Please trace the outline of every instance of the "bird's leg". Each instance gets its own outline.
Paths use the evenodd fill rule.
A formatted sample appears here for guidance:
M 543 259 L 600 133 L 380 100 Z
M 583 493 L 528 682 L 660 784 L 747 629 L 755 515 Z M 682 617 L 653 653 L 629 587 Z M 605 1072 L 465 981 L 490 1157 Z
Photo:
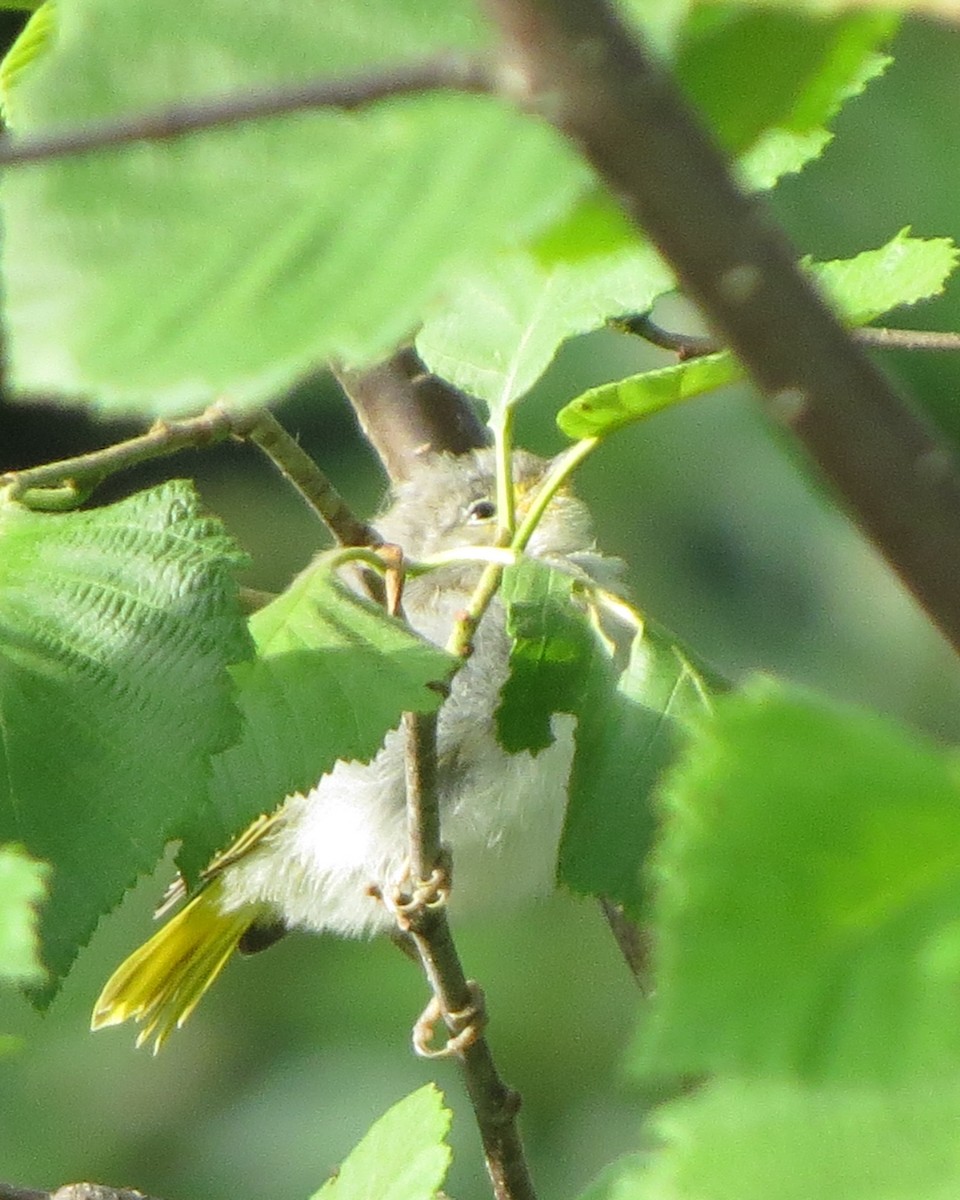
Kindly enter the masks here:
M 447 903 L 451 885 L 452 860 L 448 850 L 443 847 L 440 858 L 427 880 L 412 879 L 409 866 L 400 881 L 390 889 L 371 887 L 370 892 L 382 902 L 397 922 L 392 939 L 408 956 L 417 958 L 434 985 L 429 967 L 430 955 L 423 952 L 431 924 Z M 487 1020 L 483 993 L 476 981 L 467 981 L 469 1004 L 459 1008 L 445 1008 L 436 985 L 433 996 L 414 1026 L 412 1037 L 414 1049 L 419 1056 L 432 1059 L 460 1056 L 482 1036 Z M 431 1044 L 440 1020 L 446 1025 L 450 1035 L 442 1046 L 435 1048 Z

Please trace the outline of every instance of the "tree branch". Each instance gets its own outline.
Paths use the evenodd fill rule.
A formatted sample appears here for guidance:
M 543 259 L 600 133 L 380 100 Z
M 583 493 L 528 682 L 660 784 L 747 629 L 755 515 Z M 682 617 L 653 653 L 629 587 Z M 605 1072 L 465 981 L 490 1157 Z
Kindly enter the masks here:
M 8 488 L 12 498 L 37 509 L 73 507 L 94 491 L 107 477 L 156 458 L 168 456 L 186 449 L 199 449 L 235 436 L 256 445 L 320 517 L 340 544 L 350 546 L 378 546 L 382 541 L 374 528 L 355 517 L 341 495 L 312 459 L 270 413 L 263 411 L 241 417 L 215 404 L 196 417 L 170 422 L 158 421 L 147 433 L 76 457 L 0 475 L 0 488 Z
M 334 366 L 334 372 L 354 410 L 364 433 L 379 456 L 391 480 L 397 482 L 407 478 L 416 460 L 428 451 L 460 454 L 489 444 L 489 435 L 469 400 L 463 393 L 429 372 L 412 347 L 405 347 L 382 363 L 361 372 Z
M 436 90 L 484 93 L 493 90 L 488 66 L 481 58 L 447 53 L 405 66 L 363 72 L 338 79 L 321 79 L 168 106 L 160 110 L 92 122 L 31 137 L 0 139 L 0 166 L 16 166 L 114 148 L 145 141 L 163 141 L 214 128 L 322 108 L 351 111 L 385 99 Z
M 652 320 L 648 313 L 626 315 L 612 319 L 607 323 L 616 330 L 638 336 L 656 346 L 677 353 L 681 361 L 714 353 L 725 348 L 716 338 L 667 330 Z M 870 326 L 849 330 L 852 340 L 868 347 L 937 352 L 960 352 L 960 332 L 927 331 Z
M 579 146 L 629 217 L 653 239 L 691 297 L 748 370 L 765 398 L 767 414 L 796 433 L 825 477 L 956 650 L 960 648 L 960 481 L 950 455 L 844 330 L 796 264 L 796 254 L 755 197 L 747 197 L 734 184 L 722 158 L 671 78 L 646 54 L 606 0 L 485 0 L 485 7 L 501 30 L 504 90 L 543 115 Z
M 372 526 L 357 518 L 332 483 L 300 445 L 269 412 L 262 411 L 246 424 L 238 424 L 237 433 L 256 445 L 321 518 L 339 543 L 346 546 L 378 546 L 383 541 Z
M 80 1183 L 64 1185 L 52 1192 L 41 1190 L 19 1188 L 13 1185 L 0 1182 L 0 1200 L 151 1200 L 151 1198 L 138 1191 L 126 1189 L 117 1189 L 103 1185 L 88 1183 Z
M 537 1200 L 516 1121 L 520 1105 L 519 1096 L 502 1081 L 483 1031 L 484 1016 L 478 988 L 467 979 L 450 930 L 445 903 L 415 896 L 410 904 L 401 908 L 400 928 L 412 939 L 435 999 L 417 1026 L 432 1024 L 433 1014 L 442 1017 L 451 1033 L 450 1054 L 459 1060 L 483 1144 L 485 1159 L 496 1200 Z M 443 876 L 447 869 L 440 841 L 439 802 L 437 792 L 436 716 L 409 713 L 405 715 L 409 853 L 415 892 Z
M 159 457 L 168 456 L 188 448 L 198 449 L 224 440 L 235 432 L 234 419 L 226 409 L 214 404 L 197 417 L 171 422 L 157 422 L 147 433 L 86 454 L 26 469 L 10 471 L 0 475 L 0 488 L 10 488 L 12 498 L 36 508 L 45 508 L 43 492 L 65 488 L 74 493 L 74 503 L 78 503 L 111 475 Z

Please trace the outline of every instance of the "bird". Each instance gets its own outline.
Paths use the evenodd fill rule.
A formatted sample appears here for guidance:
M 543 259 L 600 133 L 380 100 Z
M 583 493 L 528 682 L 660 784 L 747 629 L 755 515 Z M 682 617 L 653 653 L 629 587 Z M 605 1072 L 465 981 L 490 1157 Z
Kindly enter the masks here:
M 96 1001 L 91 1023 L 94 1030 L 132 1019 L 141 1025 L 136 1046 L 152 1041 L 155 1054 L 174 1029 L 182 1026 L 236 950 L 253 953 L 293 928 L 360 939 L 392 931 L 396 919 L 380 898 L 403 878 L 407 860 L 404 736 L 399 728 L 389 732 L 370 762 L 340 761 L 310 791 L 287 796 L 275 811 L 263 814 L 205 869 L 198 889 L 173 916 L 169 912 L 186 894 L 178 880 L 157 912 L 166 922 L 114 971 Z M 554 743 L 538 752 L 507 753 L 497 741 L 494 715 L 509 668 L 510 645 L 503 604 L 495 597 L 476 628 L 472 651 L 454 677 L 437 719 L 437 780 L 442 836 L 454 863 L 450 915 L 512 906 L 552 891 L 574 746 L 574 718 L 554 716 Z M 448 553 L 497 543 L 496 457 L 491 447 L 460 455 L 426 453 L 397 486 L 374 524 L 386 542 L 400 546 L 407 558 L 420 561 L 442 554 L 454 560 L 405 580 L 402 612 L 413 631 L 431 642 L 444 646 L 479 577 L 483 564 Z M 526 547 L 530 556 L 585 576 L 615 575 L 618 562 L 596 552 L 589 511 L 568 489 L 561 489 L 552 499 Z M 515 495 L 520 512 L 544 478 L 549 462 L 522 450 L 512 454 Z

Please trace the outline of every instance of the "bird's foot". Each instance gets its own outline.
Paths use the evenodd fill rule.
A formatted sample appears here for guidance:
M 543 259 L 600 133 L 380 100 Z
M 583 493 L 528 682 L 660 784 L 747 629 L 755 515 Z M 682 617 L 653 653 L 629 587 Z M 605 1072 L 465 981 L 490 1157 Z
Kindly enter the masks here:
M 449 852 L 443 847 L 439 860 L 427 879 L 417 879 L 412 876 L 408 867 L 400 881 L 389 889 L 371 887 L 370 893 L 381 901 L 394 918 L 400 932 L 407 933 L 414 929 L 425 912 L 444 907 L 447 903 L 450 895 L 452 866 Z
M 434 995 L 414 1026 L 412 1037 L 413 1047 L 418 1056 L 430 1059 L 436 1059 L 460 1056 L 483 1035 L 487 1022 L 486 1006 L 483 991 L 477 983 L 471 980 L 467 984 L 470 994 L 470 1003 L 460 1010 L 444 1012 L 439 999 Z M 432 1045 L 439 1022 L 445 1023 L 450 1035 L 442 1046 L 436 1048 Z

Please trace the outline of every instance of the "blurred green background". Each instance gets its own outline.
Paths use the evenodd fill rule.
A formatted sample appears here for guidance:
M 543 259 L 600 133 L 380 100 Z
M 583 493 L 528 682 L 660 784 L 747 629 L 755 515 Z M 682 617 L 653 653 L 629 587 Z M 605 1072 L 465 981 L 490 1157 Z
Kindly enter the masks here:
M 309 1196 L 378 1114 L 401 1095 L 433 1077 L 455 1107 L 455 1163 L 447 1191 L 461 1200 L 487 1195 L 473 1128 L 454 1067 L 417 1062 L 409 1048 L 409 1030 L 426 997 L 415 969 L 388 944 L 349 944 L 300 936 L 232 967 L 158 1059 L 133 1050 L 131 1029 L 89 1035 L 88 1012 L 106 975 L 150 930 L 150 913 L 172 871 L 168 863 L 103 924 L 49 1013 L 40 1018 L 17 995 L 0 994 L 0 1030 L 23 1037 L 21 1050 L 0 1060 L 0 1179 L 43 1187 L 81 1178 L 130 1185 L 167 1200 L 285 1199 Z M 792 447 L 768 428 L 747 388 L 700 400 L 620 435 L 584 468 L 580 489 L 594 507 L 601 546 L 629 561 L 632 593 L 639 604 L 728 674 L 771 671 L 894 715 L 942 740 L 955 740 L 960 729 L 960 679 L 953 659 L 872 550 L 830 504 Z M 601 919 L 591 904 L 562 896 L 509 920 L 462 929 L 459 941 L 468 969 L 488 990 L 493 1047 L 506 1077 L 524 1096 L 523 1125 L 541 1195 L 574 1195 L 611 1156 L 636 1148 L 642 1097 L 620 1068 L 621 1052 L 639 1017 L 636 996 Z M 835 146 L 771 199 L 801 251 L 829 259 L 879 245 L 908 223 L 917 235 L 959 235 L 960 35 L 944 26 L 911 21 L 897 42 L 895 66 L 839 117 Z M 106 498 L 171 474 L 198 475 L 204 496 L 254 558 L 248 583 L 277 589 L 323 542 L 313 519 L 250 450 L 227 447 L 210 454 L 182 456 L 112 484 Z M 287 400 L 277 413 L 359 509 L 370 512 L 383 484 L 345 405 L 328 380 L 318 377 Z M 563 442 L 552 426 L 556 408 L 586 386 L 670 360 L 668 356 L 619 335 L 602 334 L 571 343 L 520 413 L 520 438 L 533 449 L 551 453 Z M 105 443 L 124 431 L 44 406 L 0 406 L 0 469 L 50 459 Z M 957 445 L 960 360 L 947 355 L 885 354 L 881 360 Z M 960 285 L 893 324 L 960 329 Z M 666 304 L 658 315 L 665 324 L 690 324 L 682 307 Z

